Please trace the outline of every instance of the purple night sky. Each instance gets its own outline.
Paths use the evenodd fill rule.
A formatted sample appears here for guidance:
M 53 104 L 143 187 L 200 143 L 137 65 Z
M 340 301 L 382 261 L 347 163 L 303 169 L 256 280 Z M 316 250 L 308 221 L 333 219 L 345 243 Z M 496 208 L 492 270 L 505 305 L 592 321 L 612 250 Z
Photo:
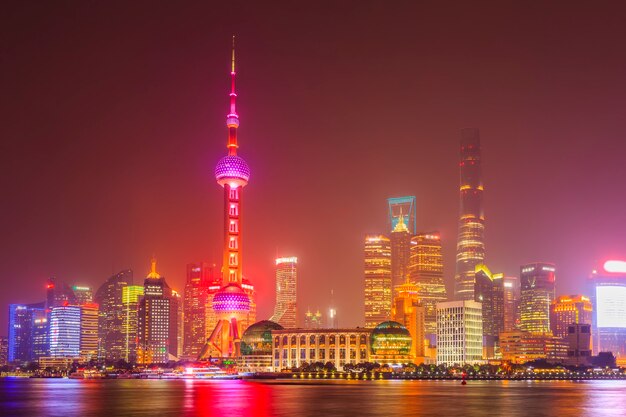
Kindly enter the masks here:
M 487 263 L 492 270 L 518 275 L 521 263 L 546 260 L 557 264 L 557 294 L 585 292 L 585 279 L 600 260 L 626 257 L 626 116 L 626 26 L 623 19 L 626 6 L 617 3 L 434 2 L 430 5 L 411 2 L 313 2 L 305 9 L 297 3 L 260 2 L 254 5 L 138 1 L 134 2 L 21 2 L 4 6 L 0 26 L 1 92 L 1 191 L 0 334 L 6 334 L 8 303 L 43 301 L 47 276 L 96 288 L 113 272 L 129 267 L 135 270 L 136 282 L 142 282 L 155 253 L 159 271 L 175 289 L 183 290 L 187 262 L 221 262 L 223 193 L 212 175 L 216 161 L 226 153 L 230 37 L 237 34 L 240 153 L 253 171 L 244 199 L 244 272 L 258 289 L 259 319 L 270 317 L 274 302 L 274 257 L 299 256 L 299 309 L 327 309 L 329 291 L 334 288 L 340 326 L 361 325 L 363 320 L 363 234 L 386 231 L 386 197 L 416 194 L 418 230 L 440 230 L 444 244 L 446 284 L 452 294 L 458 206 L 458 146 L 462 127 L 477 127 L 481 130 L 485 195 Z

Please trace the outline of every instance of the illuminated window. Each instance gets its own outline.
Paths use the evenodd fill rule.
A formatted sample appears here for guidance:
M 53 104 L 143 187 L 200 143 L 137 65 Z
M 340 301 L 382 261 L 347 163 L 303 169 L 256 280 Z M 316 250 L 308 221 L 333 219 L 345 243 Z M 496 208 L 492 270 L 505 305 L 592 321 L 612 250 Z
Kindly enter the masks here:
M 237 266 L 237 254 L 231 253 L 229 256 L 229 265 L 233 266 Z
M 236 201 L 239 199 L 238 190 L 237 188 L 233 189 L 231 187 L 229 194 L 229 199 L 232 200 Z
M 231 203 L 229 207 L 229 215 L 232 216 L 237 216 L 239 215 L 238 204 L 236 203 Z
M 229 228 L 229 232 L 232 233 L 238 233 L 238 221 L 236 220 L 230 220 Z
M 229 240 L 229 248 L 232 249 L 238 249 L 237 240 L 235 237 L 231 237 Z

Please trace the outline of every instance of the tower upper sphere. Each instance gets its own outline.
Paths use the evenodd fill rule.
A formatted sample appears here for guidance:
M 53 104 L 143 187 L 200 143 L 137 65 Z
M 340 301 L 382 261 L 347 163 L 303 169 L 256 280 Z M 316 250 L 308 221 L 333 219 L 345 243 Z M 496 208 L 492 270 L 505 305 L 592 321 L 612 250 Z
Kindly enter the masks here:
M 221 158 L 218 162 L 215 168 L 215 176 L 218 183 L 223 186 L 228 183 L 232 186 L 245 186 L 248 182 L 250 175 L 250 168 L 244 159 L 236 155 L 228 155 Z

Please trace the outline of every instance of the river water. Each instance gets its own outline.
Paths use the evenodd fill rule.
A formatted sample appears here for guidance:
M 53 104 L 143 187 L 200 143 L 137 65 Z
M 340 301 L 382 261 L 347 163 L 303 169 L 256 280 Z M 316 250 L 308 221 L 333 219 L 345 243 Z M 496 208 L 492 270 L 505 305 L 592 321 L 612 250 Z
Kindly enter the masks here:
M 0 416 L 74 417 L 111 416 L 148 416 L 167 417 L 171 416 L 252 417 L 347 416 L 351 417 L 372 416 L 546 416 L 626 416 L 626 381 L 587 381 L 583 382 L 549 381 L 471 381 L 464 387 L 457 381 L 275 381 L 253 382 L 237 380 L 218 381 L 184 380 L 85 380 L 0 378 Z

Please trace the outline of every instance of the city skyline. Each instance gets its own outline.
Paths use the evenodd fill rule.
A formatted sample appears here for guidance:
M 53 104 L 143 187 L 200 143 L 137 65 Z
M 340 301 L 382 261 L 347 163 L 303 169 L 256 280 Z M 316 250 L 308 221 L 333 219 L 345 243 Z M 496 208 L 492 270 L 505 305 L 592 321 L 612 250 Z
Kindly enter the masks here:
M 272 315 L 274 286 L 273 261 L 277 251 L 299 256 L 300 305 L 325 306 L 329 291 L 334 289 L 340 327 L 362 324 L 362 262 L 362 241 L 365 234 L 386 230 L 386 199 L 398 195 L 417 195 L 417 229 L 440 231 L 444 248 L 444 279 L 451 295 L 456 237 L 458 174 L 457 158 L 459 131 L 465 127 L 480 127 L 488 225 L 486 235 L 487 261 L 492 269 L 518 277 L 521 264 L 543 261 L 557 266 L 557 294 L 586 293 L 586 279 L 597 264 L 608 258 L 622 258 L 626 251 L 621 215 L 624 202 L 615 192 L 625 174 L 617 158 L 625 146 L 616 140 L 624 130 L 617 115 L 595 113 L 593 121 L 581 122 L 575 115 L 588 107 L 575 101 L 549 122 L 530 106 L 578 82 L 577 72 L 547 65 L 546 77 L 559 75 L 563 81 L 543 96 L 533 89 L 543 85 L 537 74 L 517 73 L 507 80 L 485 76 L 481 71 L 462 73 L 443 72 L 447 55 L 433 48 L 407 56 L 408 40 L 386 52 L 398 30 L 387 26 L 379 41 L 371 37 L 373 57 L 355 46 L 363 45 L 334 25 L 330 35 L 338 35 L 339 50 L 325 50 L 298 30 L 291 41 L 266 32 L 267 45 L 257 44 L 254 30 L 235 30 L 222 24 L 177 52 L 180 41 L 160 47 L 170 65 L 139 77 L 140 68 L 159 56 L 143 36 L 130 37 L 139 45 L 148 45 L 146 53 L 120 67 L 101 62 L 124 58 L 134 50 L 106 41 L 92 53 L 80 54 L 81 48 L 98 38 L 97 27 L 86 40 L 68 44 L 68 58 L 33 76 L 26 88 L 24 78 L 42 57 L 36 53 L 39 40 L 17 36 L 22 49 L 8 48 L 21 84 L 7 95 L 19 111 L 30 110 L 28 120 L 11 117 L 4 136 L 14 138 L 8 146 L 10 178 L 6 203 L 4 251 L 10 258 L 2 267 L 3 282 L 13 284 L 0 297 L 1 304 L 40 302 L 45 296 L 46 281 L 51 275 L 70 284 L 97 288 L 111 275 L 131 267 L 139 285 L 146 272 L 146 259 L 153 253 L 159 258 L 159 269 L 174 289 L 183 292 L 186 264 L 196 262 L 221 263 L 219 191 L 210 187 L 211 166 L 222 152 L 224 67 L 229 36 L 236 31 L 242 51 L 242 111 L 246 116 L 247 158 L 256 175 L 246 203 L 259 209 L 247 215 L 246 270 L 258 291 L 259 319 Z M 486 103 L 475 109 L 444 110 L 437 100 L 455 98 L 466 104 L 488 79 L 512 95 L 516 116 L 495 109 L 506 98 L 487 86 Z M 130 86 L 134 80 L 161 104 L 142 102 L 143 90 L 106 91 L 113 81 L 92 82 L 97 77 L 87 71 L 91 65 L 112 72 Z M 393 68 L 375 68 L 350 81 L 345 73 L 383 61 L 384 56 L 403 69 L 402 82 L 386 86 Z M 408 133 L 387 132 L 396 100 L 409 112 L 414 122 Z M 596 71 L 595 88 L 580 85 L 578 90 L 620 108 L 618 93 L 608 91 Z M 40 41 L 54 50 L 77 28 L 71 24 Z M 529 65 L 550 61 L 545 50 L 529 57 L 521 47 L 514 57 Z M 307 69 L 311 56 L 333 58 L 323 64 L 320 74 Z M 474 45 L 466 59 L 479 64 L 486 50 Z M 333 187 L 338 175 L 355 187 L 349 193 Z M 367 108 L 360 104 L 364 87 L 378 99 Z M 398 135 L 403 155 L 389 147 L 389 135 Z M 0 309 L 0 335 L 6 331 L 7 308 Z M 55 110 L 58 88 L 71 91 Z M 348 104 L 353 110 L 342 117 L 328 116 Z M 412 51 L 428 46 L 415 32 L 407 30 L 418 42 Z M 339 100 L 328 109 L 319 110 L 330 96 Z M 584 161 L 588 176 L 578 172 L 575 161 Z M 311 133 L 298 128 L 304 123 L 316 125 Z M 96 114 L 78 108 L 101 105 Z M 433 41 L 441 47 L 458 36 Z M 565 48 L 563 57 L 573 59 L 575 50 Z M 294 84 L 313 77 L 301 91 Z M 528 215 L 528 221 L 517 225 L 520 212 Z M 131 27 L 122 25 L 121 34 L 132 35 Z M 529 164 L 544 168 L 538 174 L 528 169 Z M 284 201 L 283 211 L 276 212 L 275 201 Z M 314 95 L 310 106 L 300 97 Z M 192 34 L 177 27 L 183 39 Z M 277 85 L 283 98 L 272 97 Z M 37 105 L 26 102 L 39 94 Z M 368 139 L 358 147 L 358 135 Z M 531 90 L 515 89 L 520 82 Z M 58 76 L 61 85 L 51 87 Z M 147 33 L 157 28 L 146 24 Z

